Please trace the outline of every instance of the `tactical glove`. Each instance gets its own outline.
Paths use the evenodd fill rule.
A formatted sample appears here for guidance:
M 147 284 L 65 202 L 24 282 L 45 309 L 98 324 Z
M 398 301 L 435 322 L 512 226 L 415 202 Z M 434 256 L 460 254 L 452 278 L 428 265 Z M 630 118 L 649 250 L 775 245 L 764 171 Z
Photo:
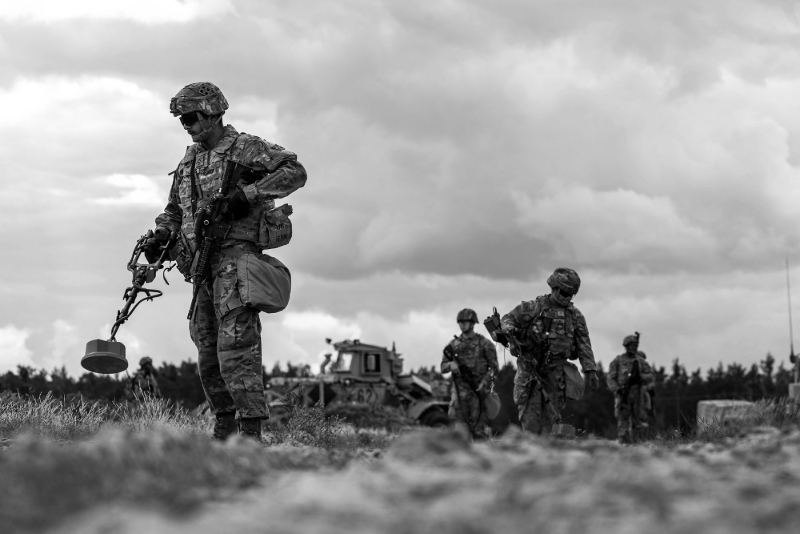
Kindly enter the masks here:
M 165 244 L 169 241 L 170 231 L 163 227 L 157 227 L 154 232 L 152 237 L 146 241 L 143 247 L 143 251 L 148 262 L 149 263 L 155 263 L 161 255 L 161 250 L 164 244 Z
M 227 203 L 227 210 L 231 215 L 233 219 L 239 219 L 247 215 L 250 208 L 250 205 L 245 194 L 242 189 L 237 189 L 236 192 L 229 197 Z
M 449 367 L 450 373 L 451 371 L 454 376 L 460 376 L 460 370 L 458 364 L 455 362 L 449 362 Z
M 592 370 L 590 371 L 585 371 L 584 374 L 586 380 L 588 384 L 588 389 L 591 391 L 595 391 L 599 386 L 599 380 L 596 371 Z

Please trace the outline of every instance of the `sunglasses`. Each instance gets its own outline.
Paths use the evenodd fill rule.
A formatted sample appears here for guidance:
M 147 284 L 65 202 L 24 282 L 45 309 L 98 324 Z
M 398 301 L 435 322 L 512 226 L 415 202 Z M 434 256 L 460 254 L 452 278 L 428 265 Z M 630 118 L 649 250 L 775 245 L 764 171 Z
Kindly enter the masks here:
M 564 289 L 559 287 L 558 290 L 559 293 L 562 297 L 567 298 L 574 296 L 574 293 L 568 291 Z
M 182 124 L 186 126 L 190 126 L 197 122 L 200 118 L 200 112 L 192 112 L 186 114 L 180 115 L 179 119 Z

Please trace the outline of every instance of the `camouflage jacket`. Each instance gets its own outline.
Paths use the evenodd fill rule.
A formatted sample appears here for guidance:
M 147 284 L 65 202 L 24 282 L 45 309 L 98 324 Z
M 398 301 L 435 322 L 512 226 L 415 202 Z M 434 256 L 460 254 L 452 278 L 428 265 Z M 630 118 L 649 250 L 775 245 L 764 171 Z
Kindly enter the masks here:
M 644 389 L 651 389 L 655 381 L 655 377 L 651 367 L 646 360 L 640 353 L 635 356 L 630 356 L 624 353 L 615 358 L 610 365 L 606 380 L 609 390 L 615 393 L 628 384 L 635 364 L 638 365 L 641 383 L 638 385 Z
M 448 343 L 447 347 L 451 347 L 456 356 L 456 360 L 464 367 L 468 368 L 472 373 L 477 383 L 470 386 L 477 388 L 486 378 L 490 370 L 496 376 L 498 365 L 496 349 L 494 343 L 480 334 L 474 331 L 467 334 L 462 334 Z M 441 363 L 441 369 L 443 373 L 450 372 L 444 365 L 452 360 L 443 355 Z M 461 382 L 470 387 L 466 382 L 465 373 L 462 372 L 459 377 L 454 377 L 461 388 Z
M 206 151 L 199 142 L 189 147 L 175 171 L 167 205 L 163 213 L 156 218 L 156 226 L 174 230 L 181 229 L 181 242 L 189 247 L 191 254 L 195 249 L 194 214 L 192 208 L 192 172 L 194 170 L 197 208 L 205 207 L 210 204 L 221 185 L 226 163 L 230 159 L 252 168 L 253 172 L 245 173 L 237 184 L 231 184 L 231 193 L 236 186 L 242 189 L 250 205 L 250 210 L 243 218 L 228 222 L 230 227 L 221 246 L 231 246 L 241 242 L 258 243 L 262 213 L 274 207 L 274 198 L 282 198 L 304 186 L 307 178 L 305 170 L 298 161 L 295 154 L 277 145 L 267 142 L 256 136 L 244 133 L 239 134 L 233 126 L 226 125 L 222 137 L 214 148 Z
M 135 373 L 131 379 L 131 387 L 135 395 L 140 395 L 144 393 L 160 397 L 161 393 L 156 379 L 153 375 L 140 369 Z
M 540 356 L 557 365 L 558 361 L 579 359 L 583 372 L 596 370 L 595 362 L 585 318 L 578 309 L 570 303 L 566 308 L 552 302 L 548 294 L 531 301 L 524 301 L 501 318 L 501 327 L 503 332 L 512 334 L 519 341 L 522 353 L 518 359 L 517 381 L 532 377 L 537 365 L 541 365 L 541 361 L 535 361 L 535 354 L 540 351 Z

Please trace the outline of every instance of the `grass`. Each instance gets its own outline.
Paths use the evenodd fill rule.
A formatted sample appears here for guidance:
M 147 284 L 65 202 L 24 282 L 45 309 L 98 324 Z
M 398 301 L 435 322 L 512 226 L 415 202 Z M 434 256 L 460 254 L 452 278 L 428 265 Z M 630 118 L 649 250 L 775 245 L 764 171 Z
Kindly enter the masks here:
M 800 517 L 800 421 L 797 406 L 785 401 L 758 404 L 751 421 L 741 425 L 709 425 L 693 436 L 663 435 L 631 448 L 590 436 L 575 440 L 546 439 L 523 434 L 514 427 L 497 441 L 473 444 L 455 430 L 416 429 L 399 432 L 355 427 L 340 419 L 326 417 L 323 408 L 289 404 L 284 425 L 267 433 L 268 445 L 235 438 L 222 444 L 209 439 L 211 421 L 157 399 L 143 399 L 141 403 L 100 405 L 83 401 L 67 402 L 47 396 L 40 398 L 0 398 L 0 512 L 4 532 L 38 532 L 59 525 L 67 532 L 229 532 L 233 517 L 240 532 L 437 532 L 634 532 L 793 532 Z M 101 510 L 116 510 L 106 524 Z

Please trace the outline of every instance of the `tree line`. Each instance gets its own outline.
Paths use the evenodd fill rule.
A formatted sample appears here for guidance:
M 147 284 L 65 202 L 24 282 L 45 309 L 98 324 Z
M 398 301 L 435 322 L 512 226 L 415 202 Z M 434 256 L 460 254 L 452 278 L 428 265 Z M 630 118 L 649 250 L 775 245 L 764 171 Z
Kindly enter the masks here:
M 655 415 L 651 422 L 652 427 L 659 430 L 677 429 L 689 433 L 695 426 L 698 401 L 712 399 L 736 399 L 753 401 L 787 396 L 788 385 L 793 382 L 793 373 L 782 362 L 776 367 L 776 359 L 769 352 L 763 360 L 748 367 L 735 363 L 708 369 L 705 373 L 699 368 L 691 372 L 676 358 L 670 368 L 654 366 L 656 391 L 655 400 Z M 50 393 L 58 397 L 82 397 L 87 400 L 124 401 L 129 378 L 126 374 L 106 375 L 86 373 L 76 378 L 69 376 L 64 367 L 48 372 L 27 366 L 18 366 L 16 372 L 9 371 L 0 376 L 0 393 L 40 396 Z M 598 364 L 600 387 L 595 392 L 588 392 L 580 401 L 569 401 L 563 415 L 564 422 L 591 433 L 614 438 L 616 431 L 613 394 L 606 387 L 606 375 L 602 365 Z M 205 400 L 195 362 L 188 360 L 177 365 L 163 361 L 157 369 L 157 379 L 163 396 L 188 409 L 194 409 Z M 500 369 L 495 382 L 495 390 L 501 398 L 502 410 L 493 423 L 494 431 L 501 432 L 510 424 L 519 424 L 516 407 L 513 402 L 513 383 L 515 368 L 509 361 Z M 284 366 L 277 362 L 263 374 L 266 380 L 274 376 L 295 377 L 312 376 L 311 367 L 305 364 L 296 365 L 289 362 Z M 427 368 L 423 367 L 414 372 L 429 380 L 443 380 L 442 376 L 435 367 Z

